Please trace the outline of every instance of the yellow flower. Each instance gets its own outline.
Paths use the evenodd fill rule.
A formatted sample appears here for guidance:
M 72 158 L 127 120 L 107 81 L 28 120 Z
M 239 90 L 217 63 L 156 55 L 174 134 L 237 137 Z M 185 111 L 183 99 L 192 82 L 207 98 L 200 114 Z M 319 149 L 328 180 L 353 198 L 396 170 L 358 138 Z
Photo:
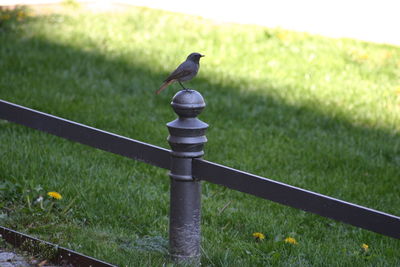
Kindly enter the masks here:
M 290 39 L 290 37 L 288 33 L 286 32 L 278 32 L 276 36 L 277 36 L 278 39 L 282 41 L 286 41 Z
M 362 53 L 358 55 L 359 59 L 362 60 L 367 60 L 369 57 L 370 56 L 366 53 Z
M 295 238 L 290 237 L 286 237 L 288 238 L 284 239 L 284 242 L 287 243 L 293 244 L 296 245 L 298 244 Z
M 8 14 L 5 14 L 1 16 L 0 19 L 3 20 L 8 20 L 12 17 Z
M 256 232 L 252 234 L 254 238 L 258 241 L 261 241 L 265 239 L 265 235 L 259 232 Z
M 61 193 L 60 195 L 58 192 L 48 192 L 47 195 L 58 200 L 62 199 Z
M 398 96 L 400 96 L 400 86 L 398 86 L 395 90 L 395 94 Z M 399 66 L 400 66 L 400 65 L 399 64 Z
M 20 10 L 17 14 L 17 20 L 20 21 L 24 20 L 27 16 L 27 14 L 25 12 L 21 11 Z
M 364 251 L 366 252 L 370 249 L 369 248 L 368 244 L 363 243 L 361 246 Z

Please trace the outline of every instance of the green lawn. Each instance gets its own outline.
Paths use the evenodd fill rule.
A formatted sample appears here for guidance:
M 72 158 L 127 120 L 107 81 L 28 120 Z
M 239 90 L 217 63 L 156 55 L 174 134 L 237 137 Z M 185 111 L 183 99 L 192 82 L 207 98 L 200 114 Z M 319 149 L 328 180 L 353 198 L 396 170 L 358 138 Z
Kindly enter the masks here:
M 399 216 L 400 207 L 400 48 L 345 39 L 332 39 L 308 34 L 248 25 L 223 24 L 191 16 L 143 8 L 130 8 L 124 13 L 98 13 L 84 12 L 75 6 L 67 8 L 66 13 L 29 16 L 16 12 L 0 11 L 0 95 L 2 99 L 118 134 L 168 148 L 166 123 L 176 118 L 170 107 L 171 98 L 180 88 L 175 84 L 159 95 L 154 94 L 165 77 L 191 52 L 205 53 L 197 78 L 186 84 L 202 93 L 208 105 L 199 118 L 209 124 L 205 159 Z M 168 263 L 168 223 L 169 179 L 166 171 L 0 120 L 0 176 L 1 202 L 0 225 L 10 227 L 120 266 L 161 266 Z M 397 240 L 204 182 L 202 208 L 202 265 L 209 266 L 400 266 L 400 244 Z M 57 191 L 64 197 L 59 200 L 48 198 L 48 191 Z M 266 238 L 259 243 L 251 236 L 255 232 L 262 232 Z M 296 245 L 283 242 L 286 237 L 296 238 Z M 368 244 L 369 250 L 362 249 L 362 244 Z

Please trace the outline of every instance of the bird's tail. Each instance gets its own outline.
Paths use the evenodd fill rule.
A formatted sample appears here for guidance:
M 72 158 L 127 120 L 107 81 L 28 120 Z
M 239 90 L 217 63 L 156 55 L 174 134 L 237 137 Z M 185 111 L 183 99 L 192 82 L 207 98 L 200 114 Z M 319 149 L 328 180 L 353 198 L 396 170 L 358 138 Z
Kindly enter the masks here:
M 158 94 L 172 83 L 175 81 L 174 78 L 173 80 L 165 81 L 161 86 L 155 93 Z

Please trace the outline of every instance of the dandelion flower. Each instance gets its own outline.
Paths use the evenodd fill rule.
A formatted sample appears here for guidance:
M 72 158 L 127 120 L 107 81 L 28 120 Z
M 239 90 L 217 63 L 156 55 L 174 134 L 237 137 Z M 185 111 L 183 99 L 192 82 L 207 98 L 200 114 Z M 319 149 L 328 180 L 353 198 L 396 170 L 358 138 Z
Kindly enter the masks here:
M 367 60 L 369 57 L 370 56 L 366 53 L 363 53 L 359 54 L 359 59 L 362 60 Z
M 298 244 L 295 238 L 290 237 L 286 237 L 288 238 L 284 239 L 284 242 L 287 243 L 291 244 L 296 245 Z
M 28 18 L 28 13 L 23 11 L 19 11 L 17 14 L 17 20 L 20 21 L 24 20 L 27 16 Z
M 58 192 L 48 192 L 47 195 L 53 198 L 58 200 L 62 199 L 61 193 L 60 195 Z
M 8 20 L 12 17 L 8 14 L 5 14 L 1 16 L 0 19 L 1 20 L 5 20 L 3 21 Z
M 369 248 L 368 244 L 363 243 L 361 246 L 361 247 L 366 253 L 369 249 Z
M 400 86 L 398 86 L 395 90 L 395 94 L 398 96 L 400 96 Z M 400 66 L 400 65 L 399 64 L 399 66 Z
M 261 241 L 265 239 L 265 235 L 259 232 L 256 232 L 252 234 L 254 238 L 258 241 Z

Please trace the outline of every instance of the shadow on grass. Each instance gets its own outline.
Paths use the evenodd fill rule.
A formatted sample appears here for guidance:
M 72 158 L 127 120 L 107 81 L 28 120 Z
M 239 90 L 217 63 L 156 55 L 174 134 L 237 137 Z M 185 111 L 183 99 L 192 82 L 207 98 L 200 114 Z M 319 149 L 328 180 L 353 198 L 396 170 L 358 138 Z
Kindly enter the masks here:
M 240 80 L 229 83 L 213 83 L 213 77 L 205 77 L 201 74 L 189 84 L 202 93 L 207 103 L 207 107 L 200 118 L 211 125 L 207 135 L 209 141 L 206 147 L 206 159 L 294 185 L 398 215 L 400 206 L 399 189 L 394 186 L 400 178 L 400 135 L 381 129 L 375 129 L 356 126 L 344 119 L 331 117 L 306 105 L 291 106 L 268 93 L 269 87 L 267 83 L 264 93 L 240 90 Z M 1 64 L 0 91 L 3 99 L 35 109 L 139 140 L 166 147 L 166 123 L 175 117 L 169 105 L 171 97 L 179 86 L 173 86 L 157 97 L 154 92 L 168 73 L 155 72 L 151 62 L 142 61 L 139 51 L 113 56 L 97 52 L 95 46 L 82 49 L 50 41 L 31 34 L 23 34 L 9 30 L 0 33 L 1 45 L 0 52 Z M 11 126 L 1 124 L 1 128 Z M 278 90 L 285 88 L 272 88 Z

